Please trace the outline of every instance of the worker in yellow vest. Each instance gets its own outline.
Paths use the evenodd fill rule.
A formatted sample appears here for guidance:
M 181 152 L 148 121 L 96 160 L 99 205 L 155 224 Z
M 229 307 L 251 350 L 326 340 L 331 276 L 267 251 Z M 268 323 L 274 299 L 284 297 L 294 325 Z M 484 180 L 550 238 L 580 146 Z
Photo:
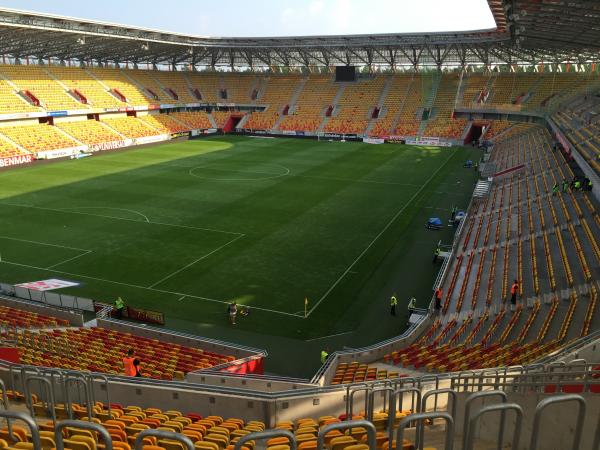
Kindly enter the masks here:
M 397 299 L 395 292 L 391 297 L 390 300 L 390 314 L 393 316 L 397 315 L 396 314 L 396 307 L 398 302 Z

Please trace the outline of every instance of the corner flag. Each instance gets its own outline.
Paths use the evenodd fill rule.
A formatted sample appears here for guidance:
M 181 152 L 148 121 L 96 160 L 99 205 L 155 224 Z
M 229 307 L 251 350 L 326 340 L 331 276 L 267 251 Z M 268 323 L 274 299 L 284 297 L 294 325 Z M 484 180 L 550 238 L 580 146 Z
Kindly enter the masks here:
M 309 302 L 308 301 L 307 297 L 305 297 L 304 302 L 304 310 L 305 314 L 304 316 L 306 319 L 307 315 L 307 307 Z

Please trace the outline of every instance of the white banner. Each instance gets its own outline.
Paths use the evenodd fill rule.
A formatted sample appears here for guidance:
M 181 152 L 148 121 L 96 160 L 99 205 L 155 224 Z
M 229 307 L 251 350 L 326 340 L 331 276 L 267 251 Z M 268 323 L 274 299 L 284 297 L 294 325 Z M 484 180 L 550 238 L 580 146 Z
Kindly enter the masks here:
M 378 138 L 363 138 L 363 142 L 365 143 L 372 144 L 382 144 L 386 141 L 384 139 Z
M 425 137 L 421 138 L 407 138 L 405 143 L 410 145 L 425 146 L 438 146 L 449 147 L 453 144 L 448 141 L 442 140 L 439 138 L 428 138 Z
M 125 140 L 105 142 L 92 145 L 89 146 L 89 150 L 93 152 L 100 151 L 116 149 L 133 145 L 133 139 L 125 139 Z
M 51 159 L 70 156 L 74 155 L 81 152 L 87 151 L 88 146 L 78 146 L 76 147 L 68 148 L 52 150 L 49 151 L 39 152 L 36 154 L 37 159 Z
M 152 136 L 148 136 L 135 139 L 135 144 L 138 145 L 157 142 L 168 140 L 171 136 L 167 134 L 162 134 L 160 135 Z
M 18 156 L 0 158 L 0 168 L 5 167 L 24 164 L 32 162 L 33 158 L 33 154 L 27 154 L 23 155 L 16 155 Z
M 46 280 L 25 283 L 17 284 L 14 286 L 32 290 L 39 291 L 46 291 L 68 287 L 77 286 L 80 284 L 72 282 L 58 279 L 50 279 Z

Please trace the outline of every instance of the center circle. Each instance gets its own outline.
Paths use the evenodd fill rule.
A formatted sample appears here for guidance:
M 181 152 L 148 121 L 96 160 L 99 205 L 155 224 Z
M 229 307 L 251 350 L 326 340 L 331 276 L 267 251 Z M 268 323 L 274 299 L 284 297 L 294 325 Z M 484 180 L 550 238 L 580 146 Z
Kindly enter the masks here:
M 189 170 L 189 175 L 196 178 L 217 181 L 259 181 L 273 179 L 283 177 L 290 174 L 290 169 L 284 166 L 276 164 L 263 164 L 246 169 L 244 168 L 236 169 L 226 165 L 213 164 L 204 166 L 197 166 Z

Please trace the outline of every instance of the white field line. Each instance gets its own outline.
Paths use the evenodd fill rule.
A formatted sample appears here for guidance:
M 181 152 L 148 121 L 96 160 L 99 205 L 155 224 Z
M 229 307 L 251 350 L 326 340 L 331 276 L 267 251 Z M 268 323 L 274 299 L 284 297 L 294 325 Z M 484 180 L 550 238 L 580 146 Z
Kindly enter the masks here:
M 77 207 L 61 208 L 61 210 L 66 211 L 76 210 L 83 209 L 104 209 L 122 211 L 128 212 L 141 216 L 144 220 L 145 222 L 150 223 L 151 223 L 147 216 L 138 211 L 130 209 L 121 208 L 107 207 L 99 207 L 91 206 L 87 207 L 85 206 L 83 207 Z
M 348 334 L 353 333 L 353 331 L 347 331 L 349 332 L 345 332 L 329 335 L 311 339 L 305 340 L 305 342 L 310 342 L 319 340 L 329 338 L 340 336 Z
M 18 263 L 2 260 L 0 264 L 5 264 L 27 268 L 52 272 L 70 276 L 83 278 L 108 283 L 135 288 L 143 290 L 183 297 L 196 299 L 214 303 L 229 304 L 231 301 L 209 298 L 180 292 L 170 291 L 132 284 L 85 275 L 53 269 Z M 251 309 L 257 310 L 293 317 L 299 318 L 299 316 L 295 314 L 259 307 L 255 306 L 251 306 Z
M 420 188 L 389 221 L 385 226 L 373 239 L 368 245 L 346 269 L 340 276 L 307 313 L 306 317 L 309 317 L 312 313 L 319 305 L 333 290 L 352 269 L 359 261 L 387 230 L 397 219 L 404 211 L 418 196 L 429 184 L 431 181 L 456 153 L 453 152 L 436 171 L 422 184 Z
M 90 252 L 91 250 L 73 247 L 56 244 L 53 244 L 36 241 L 17 238 L 1 235 L 0 239 L 14 240 L 12 241 L 31 243 L 40 245 L 53 247 L 66 249 L 79 251 L 84 252 Z
M 51 269 L 58 266 L 74 260 L 80 258 L 89 254 L 90 253 L 92 253 L 92 250 L 89 250 L 85 252 L 68 259 L 64 260 L 53 265 L 47 267 L 47 269 Z
M 149 288 L 153 288 L 158 285 L 190 267 L 199 262 L 203 260 L 224 248 L 232 244 L 244 236 L 245 235 L 239 235 L 226 243 L 220 246 L 208 253 L 202 256 L 179 269 L 168 275 L 156 282 L 149 286 Z
M 153 221 L 149 221 L 147 222 L 138 220 L 119 217 L 83 212 L 61 209 L 43 207 L 5 202 L 0 202 L 0 205 L 4 205 L 25 208 L 57 212 L 71 214 L 83 215 L 97 217 L 140 223 L 145 223 L 180 228 L 214 232 L 239 236 L 243 236 L 243 233 L 234 232 L 216 229 L 175 224 Z

